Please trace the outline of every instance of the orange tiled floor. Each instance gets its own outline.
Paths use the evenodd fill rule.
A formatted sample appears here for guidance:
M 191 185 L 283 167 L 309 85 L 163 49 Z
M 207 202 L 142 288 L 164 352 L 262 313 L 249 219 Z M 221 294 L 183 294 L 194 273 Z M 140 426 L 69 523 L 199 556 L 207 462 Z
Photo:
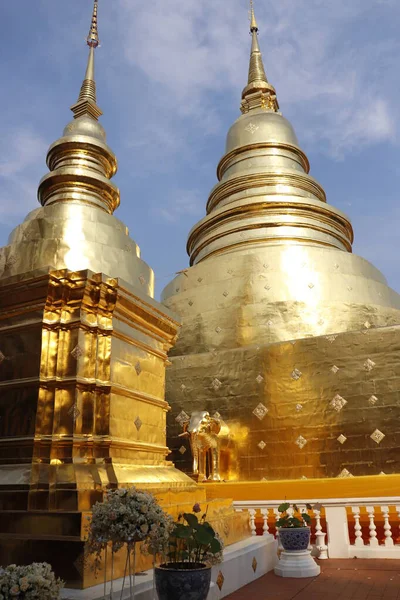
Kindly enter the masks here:
M 277 577 L 271 572 L 247 586 L 227 597 L 227 600 L 344 600 L 400 600 L 400 560 L 350 559 L 348 560 L 328 560 L 319 562 L 322 571 L 320 577 L 304 579 L 289 579 Z

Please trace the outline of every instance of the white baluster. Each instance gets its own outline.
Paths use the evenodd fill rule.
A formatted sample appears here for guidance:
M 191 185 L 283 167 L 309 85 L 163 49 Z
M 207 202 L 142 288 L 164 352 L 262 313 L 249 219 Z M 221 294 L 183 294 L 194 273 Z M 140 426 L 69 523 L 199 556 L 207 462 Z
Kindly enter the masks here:
M 362 529 L 360 523 L 360 507 L 356 506 L 352 506 L 351 509 L 354 516 L 355 523 L 354 527 L 355 533 L 355 546 L 364 546 L 364 542 L 362 536 Z
M 249 509 L 249 517 L 251 533 L 252 536 L 256 536 L 257 535 L 256 531 L 255 518 L 256 514 L 256 510 L 254 509 Z
M 370 537 L 369 541 L 369 545 L 375 547 L 379 546 L 379 542 L 377 538 L 376 527 L 374 520 L 374 506 L 368 506 L 367 509 L 369 520 L 370 521 L 369 526 Z
M 316 521 L 316 547 L 319 553 L 318 558 L 322 560 L 328 559 L 328 547 L 325 542 L 326 533 L 322 531 L 321 520 L 321 510 L 313 509 Z
M 263 517 L 263 536 L 270 536 L 269 529 L 268 521 L 269 509 L 267 508 L 261 510 L 261 513 Z
M 392 536 L 392 530 L 389 520 L 389 506 L 381 506 L 381 510 L 383 514 L 384 522 L 385 544 L 385 546 L 389 547 L 393 547 L 394 546 L 394 542 Z
M 276 540 L 278 541 L 278 545 L 277 552 L 278 550 L 278 555 L 280 558 L 280 554 L 283 550 L 283 547 L 280 538 L 279 534 L 279 530 L 276 526 Z M 274 508 L 273 510 L 275 518 L 275 522 L 276 522 L 280 519 L 281 515 L 277 508 Z

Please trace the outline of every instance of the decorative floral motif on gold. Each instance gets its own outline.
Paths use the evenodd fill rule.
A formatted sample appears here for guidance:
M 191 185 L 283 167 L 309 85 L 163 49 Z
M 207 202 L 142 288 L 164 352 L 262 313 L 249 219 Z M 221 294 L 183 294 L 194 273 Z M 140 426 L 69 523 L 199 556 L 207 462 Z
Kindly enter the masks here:
M 268 412 L 268 409 L 261 403 L 259 403 L 257 407 L 253 410 L 253 413 L 260 421 L 264 419 L 264 418 Z
M 369 372 L 373 370 L 373 369 L 376 365 L 376 363 L 370 359 L 369 358 L 365 361 L 364 366 L 365 370 Z
M 378 429 L 377 429 L 371 434 L 370 438 L 378 444 L 380 444 L 385 437 L 386 437 L 385 434 Z
M 175 420 L 181 425 L 185 422 L 188 422 L 190 419 L 189 415 L 184 411 L 182 410 L 176 418 Z
M 219 390 L 222 385 L 222 384 L 220 380 L 216 378 L 217 379 L 214 379 L 211 385 L 212 387 L 215 391 Z
M 348 478 L 353 477 L 353 476 L 345 467 L 338 476 L 338 478 Z
M 339 395 L 337 394 L 330 403 L 330 405 L 335 411 L 340 412 L 347 403 L 347 401 Z
M 296 380 L 296 381 L 300 379 L 302 377 L 302 373 L 299 369 L 295 368 L 292 372 L 291 375 L 292 379 Z
M 295 443 L 296 443 L 299 448 L 301 449 L 307 444 L 307 440 L 302 436 L 300 435 L 297 439 Z
M 83 351 L 78 344 L 71 352 L 71 355 L 77 360 L 83 355 Z

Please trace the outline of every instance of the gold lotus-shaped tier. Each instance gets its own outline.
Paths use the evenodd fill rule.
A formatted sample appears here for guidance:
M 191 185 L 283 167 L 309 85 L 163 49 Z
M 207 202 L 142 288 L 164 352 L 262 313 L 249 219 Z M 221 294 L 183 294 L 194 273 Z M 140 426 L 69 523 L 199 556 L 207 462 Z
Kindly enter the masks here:
M 395 472 L 400 469 L 398 460 L 383 469 L 379 465 L 387 460 L 397 443 L 393 436 L 390 452 L 386 453 L 368 437 L 376 428 L 394 433 L 393 426 L 383 424 L 390 412 L 376 410 L 364 415 L 361 410 L 352 416 L 347 431 L 362 435 L 354 444 L 351 458 L 336 438 L 341 434 L 340 423 L 351 403 L 342 411 L 330 411 L 329 403 L 339 391 L 344 398 L 357 397 L 357 408 L 369 404 L 360 395 L 366 375 L 363 365 L 369 355 L 357 355 L 362 345 L 356 334 L 349 340 L 349 333 L 400 324 L 400 296 L 387 286 L 384 276 L 366 260 L 352 253 L 353 231 L 348 216 L 327 203 L 324 189 L 309 173 L 309 162 L 290 123 L 280 113 L 275 90 L 266 77 L 258 42 L 258 29 L 253 12 L 251 24 L 252 45 L 248 82 L 242 94 L 241 115 L 228 132 L 225 154 L 218 165 L 218 182 L 209 196 L 206 216 L 190 231 L 187 247 L 191 266 L 172 281 L 163 291 L 162 301 L 181 316 L 183 324 L 178 341 L 171 353 L 173 365 L 167 375 L 167 396 L 174 409 L 170 424 L 170 446 L 180 447 L 175 439 L 180 427 L 173 420 L 183 408 L 187 413 L 196 410 L 218 411 L 234 432 L 223 475 L 227 479 L 247 479 L 337 476 L 347 464 L 355 474 L 368 474 L 388 470 Z M 330 358 L 316 341 L 332 334 L 347 334 L 340 356 Z M 340 388 L 343 368 L 333 382 L 331 367 L 349 354 L 347 367 L 352 373 L 352 383 Z M 393 365 L 393 342 L 383 338 L 379 352 Z M 322 459 L 321 448 L 330 436 L 329 460 Z M 322 354 L 315 356 L 306 344 L 307 340 L 314 340 Z M 189 463 L 176 452 L 176 463 L 188 469 Z M 291 373 L 298 367 L 304 377 L 291 379 Z M 300 452 L 296 441 L 301 435 L 306 441 Z M 312 401 L 312 410 L 295 409 Z M 367 467 L 359 457 L 368 450 Z M 263 407 L 262 419 L 257 416 L 256 405 Z M 217 391 L 211 384 L 216 379 L 220 382 Z M 300 469 L 305 460 L 310 468 Z M 363 445 L 366 438 L 371 447 Z

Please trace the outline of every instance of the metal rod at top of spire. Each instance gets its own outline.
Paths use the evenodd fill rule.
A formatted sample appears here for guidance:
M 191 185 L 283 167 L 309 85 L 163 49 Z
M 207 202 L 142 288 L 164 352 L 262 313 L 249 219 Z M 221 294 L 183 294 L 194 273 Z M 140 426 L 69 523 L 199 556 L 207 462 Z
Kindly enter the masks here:
M 94 0 L 94 5 L 92 17 L 90 30 L 87 38 L 86 39 L 88 47 L 96 48 L 99 46 L 98 25 L 98 0 Z
M 255 16 L 253 0 L 250 0 L 250 33 L 257 32 L 258 32 L 258 27 L 257 22 Z

